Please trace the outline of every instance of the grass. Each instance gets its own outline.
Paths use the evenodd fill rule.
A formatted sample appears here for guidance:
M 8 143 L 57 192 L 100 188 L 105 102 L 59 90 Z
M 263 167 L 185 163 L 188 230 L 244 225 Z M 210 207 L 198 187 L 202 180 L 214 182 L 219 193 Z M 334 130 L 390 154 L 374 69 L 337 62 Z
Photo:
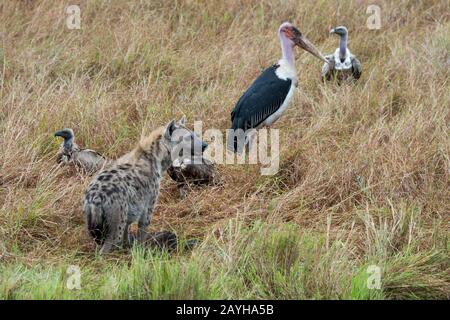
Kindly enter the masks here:
M 0 267 L 2 278 L 0 289 L 1 296 L 8 299 L 215 299 L 223 298 L 256 299 L 269 299 L 274 297 L 282 299 L 372 299 L 395 298 L 445 298 L 448 294 L 448 257 L 438 250 L 413 251 L 411 248 L 383 259 L 376 256 L 369 259 L 358 257 L 346 240 L 336 240 L 328 248 L 326 239 L 321 235 L 304 231 L 296 224 L 286 224 L 275 226 L 258 220 L 245 227 L 243 222 L 231 220 L 224 230 L 225 234 L 223 238 L 210 237 L 190 255 L 182 252 L 172 256 L 135 247 L 128 259 L 120 257 L 106 259 L 98 257 L 67 257 L 53 266 L 13 264 Z M 371 265 L 379 266 L 383 273 L 381 289 L 370 289 L 367 285 Z M 67 288 L 72 273 L 67 271 L 73 260 L 81 265 L 80 290 Z
M 0 275 L 0 299 L 268 299 L 450 299 L 449 232 L 449 149 L 450 9 L 448 1 L 375 2 L 381 7 L 381 30 L 369 30 L 366 25 L 368 1 L 305 1 L 300 5 L 295 1 L 173 1 L 129 2 L 81 1 L 81 30 L 70 30 L 65 27 L 65 4 L 46 0 L 7 2 L 0 6 L 3 18 L 0 53 Z M 338 40 L 328 35 L 329 26 L 345 24 L 350 31 L 350 48 L 363 64 L 363 76 L 356 84 L 339 86 L 319 81 L 321 64 L 305 52 L 295 51 L 300 86 L 293 103 L 274 127 L 280 130 L 280 171 L 274 176 L 260 176 L 258 166 L 218 166 L 222 185 L 192 190 L 186 199 L 179 199 L 174 182 L 166 178 L 151 226 L 152 230 L 173 230 L 183 238 L 199 238 L 202 244 L 191 253 L 181 251 L 171 256 L 136 248 L 130 253 L 120 253 L 100 258 L 86 233 L 81 208 L 82 193 L 91 179 L 54 163 L 59 141 L 53 138 L 53 132 L 64 127 L 73 127 L 78 143 L 115 158 L 130 150 L 140 135 L 184 113 L 190 123 L 202 119 L 204 128 L 229 128 L 229 113 L 241 94 L 262 69 L 275 62 L 280 53 L 276 30 L 282 21 L 291 20 L 323 53 L 333 52 Z M 81 290 L 68 290 L 68 266 L 80 266 Z M 380 267 L 380 290 L 367 287 L 371 266 Z

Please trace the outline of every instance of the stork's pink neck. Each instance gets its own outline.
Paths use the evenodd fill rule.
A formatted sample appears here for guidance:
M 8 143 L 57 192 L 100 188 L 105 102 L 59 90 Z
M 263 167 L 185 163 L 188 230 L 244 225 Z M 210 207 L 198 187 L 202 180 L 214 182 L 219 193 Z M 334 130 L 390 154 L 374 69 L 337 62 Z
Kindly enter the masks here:
M 282 58 L 286 60 L 292 65 L 294 65 L 294 52 L 293 54 L 294 43 L 283 34 L 285 33 L 280 32 L 279 35 L 281 45 L 282 53 Z

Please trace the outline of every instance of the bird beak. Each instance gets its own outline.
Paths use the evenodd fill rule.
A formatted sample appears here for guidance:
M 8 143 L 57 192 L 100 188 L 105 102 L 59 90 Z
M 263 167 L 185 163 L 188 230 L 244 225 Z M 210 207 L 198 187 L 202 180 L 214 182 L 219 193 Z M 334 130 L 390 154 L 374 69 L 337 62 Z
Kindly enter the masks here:
M 208 143 L 207 143 L 203 141 L 202 142 L 202 152 L 204 152 L 208 146 Z
M 332 34 L 336 33 L 335 32 L 335 29 L 333 29 L 335 28 L 331 29 L 329 33 Z
M 313 55 L 317 58 L 323 61 L 328 63 L 328 62 L 322 54 L 307 38 L 302 35 L 298 37 L 297 36 L 296 42 L 295 40 L 296 45 L 312 54 Z
M 56 137 L 61 137 L 66 140 L 66 139 L 70 139 L 71 138 L 71 134 L 65 130 L 60 130 L 54 133 L 55 138 Z
M 58 131 L 54 133 L 54 136 L 56 137 L 60 136 L 58 137 L 63 137 L 64 132 L 62 131 Z

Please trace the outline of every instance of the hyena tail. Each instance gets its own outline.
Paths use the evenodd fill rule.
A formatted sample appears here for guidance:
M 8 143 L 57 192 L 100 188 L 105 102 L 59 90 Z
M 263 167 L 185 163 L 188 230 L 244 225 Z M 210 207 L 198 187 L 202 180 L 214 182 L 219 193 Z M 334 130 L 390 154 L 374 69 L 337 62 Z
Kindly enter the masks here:
M 87 227 L 89 233 L 94 240 L 98 245 L 103 245 L 105 238 L 108 233 L 108 222 L 107 224 L 102 206 L 97 205 L 90 203 L 86 203 L 84 209 L 86 217 Z

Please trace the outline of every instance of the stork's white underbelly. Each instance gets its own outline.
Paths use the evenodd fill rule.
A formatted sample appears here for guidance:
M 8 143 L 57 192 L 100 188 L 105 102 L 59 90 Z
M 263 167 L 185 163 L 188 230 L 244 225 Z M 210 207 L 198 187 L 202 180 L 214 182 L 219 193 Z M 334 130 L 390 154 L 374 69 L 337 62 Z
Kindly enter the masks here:
M 293 97 L 295 88 L 296 88 L 296 86 L 293 81 L 290 88 L 290 89 L 284 101 L 278 110 L 270 116 L 257 127 L 260 128 L 264 126 L 269 126 L 271 125 L 280 118 L 289 105 Z

